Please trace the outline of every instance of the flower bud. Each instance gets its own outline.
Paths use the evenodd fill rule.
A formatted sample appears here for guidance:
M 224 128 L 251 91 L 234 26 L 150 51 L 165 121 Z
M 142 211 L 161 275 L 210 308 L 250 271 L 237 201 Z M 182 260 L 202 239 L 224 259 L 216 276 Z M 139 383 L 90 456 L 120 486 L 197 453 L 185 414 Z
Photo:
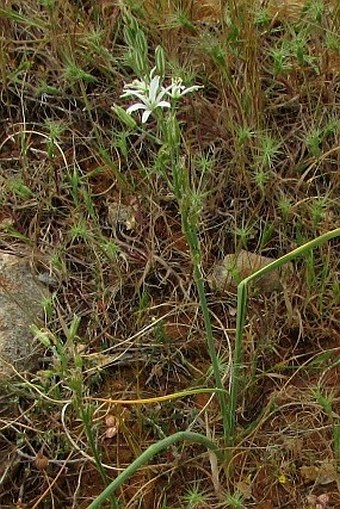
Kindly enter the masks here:
M 117 105 L 115 105 L 111 107 L 111 108 L 117 116 L 120 121 L 124 124 L 130 129 L 133 130 L 136 128 L 137 124 L 133 117 L 126 112 L 126 110 L 121 107 Z
M 162 47 L 158 45 L 156 48 L 155 53 L 155 61 L 157 74 L 163 78 L 164 78 L 165 72 L 166 61 L 165 58 L 165 53 Z

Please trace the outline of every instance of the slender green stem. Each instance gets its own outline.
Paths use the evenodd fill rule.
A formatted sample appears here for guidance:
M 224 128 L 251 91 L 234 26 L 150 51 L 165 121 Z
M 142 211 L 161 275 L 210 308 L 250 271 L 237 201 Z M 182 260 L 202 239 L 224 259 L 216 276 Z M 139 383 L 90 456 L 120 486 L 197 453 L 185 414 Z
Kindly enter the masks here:
M 300 246 L 289 253 L 283 256 L 257 271 L 241 281 L 238 286 L 237 299 L 238 297 L 237 308 L 237 314 L 236 335 L 233 364 L 231 377 L 231 385 L 228 412 L 228 420 L 229 438 L 228 445 L 232 447 L 234 440 L 237 402 L 239 382 L 242 374 L 242 357 L 243 335 L 246 317 L 247 305 L 247 288 L 249 283 L 276 269 L 280 268 L 285 264 L 332 239 L 340 236 L 340 227 L 322 235 Z
M 150 461 L 153 457 L 177 442 L 187 441 L 201 444 L 212 451 L 218 459 L 223 460 L 223 456 L 214 443 L 205 436 L 197 433 L 181 431 L 163 439 L 152 445 L 130 464 L 124 471 L 120 473 L 116 479 L 112 481 L 108 487 L 89 505 L 87 509 L 99 509 L 105 501 L 108 498 L 113 495 L 115 491 L 137 471 L 141 467 Z
M 184 212 L 182 215 L 183 227 L 191 252 L 194 268 L 193 273 L 196 286 L 199 296 L 200 305 L 203 316 L 208 350 L 213 369 L 215 384 L 220 391 L 218 393 L 218 397 L 222 416 L 224 437 L 225 444 L 227 443 L 230 431 L 228 416 L 228 405 L 227 396 L 225 392 L 220 370 L 220 365 L 217 354 L 212 330 L 210 314 L 207 302 L 202 274 L 200 266 L 200 248 L 197 234 L 187 220 L 187 216 Z
M 246 316 L 247 306 L 247 285 L 241 285 L 242 281 L 238 286 L 237 295 L 237 305 L 236 328 L 236 334 L 233 361 L 231 367 L 231 375 L 230 392 L 228 414 L 228 427 L 229 433 L 227 445 L 232 446 L 234 441 L 236 414 L 236 410 L 238 393 L 239 381 L 242 370 L 241 364 L 242 360 L 243 334 Z
M 200 207 L 199 203 L 195 202 L 195 198 L 190 181 L 189 174 L 187 169 L 181 160 L 180 149 L 181 136 L 180 135 L 180 127 L 176 115 L 176 110 L 173 110 L 168 118 L 168 122 L 161 125 L 161 131 L 169 146 L 172 174 L 168 182 L 176 197 L 178 203 L 182 224 L 182 230 L 188 243 L 193 264 L 193 273 L 204 321 L 207 346 L 211 361 L 214 377 L 216 387 L 219 389 L 218 396 L 222 418 L 225 443 L 227 442 L 229 434 L 228 419 L 228 407 L 227 396 L 224 390 L 220 369 L 220 365 L 217 354 L 213 335 L 210 316 L 204 287 L 204 283 L 201 270 L 201 250 L 197 227 L 199 221 Z
M 78 408 L 79 413 L 84 426 L 85 431 L 89 444 L 91 450 L 98 470 L 104 485 L 106 487 L 110 484 L 101 460 L 100 454 L 97 447 L 93 430 L 93 425 L 91 411 L 90 407 L 85 408 L 83 405 L 83 400 L 76 394 L 75 403 Z M 110 499 L 110 504 L 113 509 L 118 509 L 118 502 L 116 498 L 113 494 L 110 494 L 108 498 Z

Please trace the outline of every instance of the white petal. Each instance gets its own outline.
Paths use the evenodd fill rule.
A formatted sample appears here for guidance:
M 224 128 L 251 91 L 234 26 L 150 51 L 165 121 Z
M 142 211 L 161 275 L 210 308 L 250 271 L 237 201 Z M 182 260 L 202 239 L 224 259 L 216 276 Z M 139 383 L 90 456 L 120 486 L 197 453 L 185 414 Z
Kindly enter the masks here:
M 181 91 L 181 95 L 184 95 L 191 92 L 198 90 L 205 87 L 202 86 L 192 86 L 186 89 L 182 92 Z
M 145 110 L 142 116 L 142 123 L 146 123 L 148 119 L 152 112 L 150 109 Z
M 157 93 L 159 88 L 159 84 L 160 78 L 159 76 L 155 76 L 151 81 L 150 83 L 149 90 L 149 99 L 151 103 L 155 102 Z
M 148 100 L 146 96 L 142 93 L 137 91 L 133 91 L 131 90 L 124 93 L 120 96 L 120 98 L 124 98 L 133 96 L 138 98 L 138 99 L 144 103 Z
M 120 98 L 126 98 L 131 96 L 134 95 L 134 92 L 131 91 L 127 91 L 123 93 L 120 96 Z
M 163 86 L 161 90 L 158 94 L 154 101 L 155 105 L 156 106 L 157 106 L 159 102 L 163 99 L 164 96 L 168 94 L 167 89 L 164 89 Z
M 171 104 L 167 101 L 161 101 L 157 103 L 157 107 L 166 107 L 170 108 L 171 106 Z
M 149 77 L 150 75 L 150 81 L 153 79 L 154 75 L 155 71 L 156 73 L 157 67 L 155 67 L 157 66 L 153 67 L 151 71 Z
M 173 88 L 173 84 L 170 85 L 166 87 L 162 87 L 161 92 L 162 90 L 165 94 L 166 93 Z
M 128 90 L 135 91 L 139 91 L 145 93 L 148 89 L 148 85 L 146 82 L 137 80 L 129 84 L 125 84 L 123 88 L 125 90 L 130 91 Z
M 142 109 L 142 110 L 146 110 L 147 108 L 144 104 L 140 103 L 136 103 L 127 108 L 126 112 L 129 114 L 130 114 L 135 111 Z

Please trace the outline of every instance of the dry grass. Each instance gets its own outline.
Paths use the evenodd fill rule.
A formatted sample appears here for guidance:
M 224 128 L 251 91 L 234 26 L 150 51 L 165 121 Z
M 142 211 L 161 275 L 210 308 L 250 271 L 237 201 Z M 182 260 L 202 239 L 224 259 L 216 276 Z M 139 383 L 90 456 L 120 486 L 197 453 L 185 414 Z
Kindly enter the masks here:
M 281 256 L 301 243 L 340 225 L 340 142 L 339 3 L 313 0 L 289 15 L 275 10 L 273 4 L 249 6 L 249 2 L 116 2 L 28 0 L 4 3 L 0 10 L 0 119 L 0 248 L 29 257 L 37 269 L 53 276 L 54 301 L 44 329 L 52 345 L 42 357 L 40 371 L 26 380 L 14 380 L 7 389 L 10 411 L 3 396 L 1 407 L 0 508 L 85 508 L 104 486 L 84 422 L 88 410 L 94 413 L 88 418 L 107 477 L 112 478 L 150 444 L 175 431 L 189 428 L 221 438 L 221 423 L 215 399 L 202 395 L 155 405 L 125 406 L 91 402 L 87 398 L 129 399 L 156 397 L 191 387 L 213 385 L 201 314 L 193 281 L 190 253 L 182 231 L 178 206 L 157 168 L 159 147 L 142 134 L 129 133 L 110 109 L 113 104 L 127 105 L 119 97 L 124 83 L 134 78 L 127 63 L 123 29 L 127 15 L 133 14 L 146 34 L 150 50 L 150 65 L 158 43 L 168 52 L 168 74 L 180 74 L 206 87 L 201 93 L 186 96 L 179 113 L 182 124 L 183 153 L 193 186 L 203 197 L 200 232 L 206 275 L 224 255 L 243 249 L 271 257 Z M 197 446 L 172 448 L 128 482 L 119 493 L 124 508 L 243 507 L 260 509 L 317 507 L 310 496 L 328 495 L 330 507 L 340 507 L 338 467 L 340 451 L 339 438 L 339 243 L 334 241 L 294 265 L 294 274 L 284 283 L 284 290 L 265 297 L 254 293 L 248 315 L 244 361 L 247 374 L 242 384 L 237 416 L 237 441 L 228 478 L 222 478 L 223 493 L 215 493 L 208 456 Z M 233 343 L 235 324 L 235 294 L 219 295 L 207 288 L 217 347 L 226 367 L 229 361 L 228 341 Z M 73 335 L 70 327 L 75 314 L 81 319 Z M 204 496 L 193 506 L 195 485 Z

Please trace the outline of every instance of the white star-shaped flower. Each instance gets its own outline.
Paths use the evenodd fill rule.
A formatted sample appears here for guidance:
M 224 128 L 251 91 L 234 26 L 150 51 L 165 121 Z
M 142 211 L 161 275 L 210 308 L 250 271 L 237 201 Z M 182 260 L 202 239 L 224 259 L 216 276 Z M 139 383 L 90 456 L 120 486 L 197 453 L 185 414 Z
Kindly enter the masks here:
M 166 96 L 169 87 L 165 88 L 160 86 L 160 76 L 153 76 L 155 68 L 150 72 L 150 79 L 149 83 L 144 80 L 135 80 L 130 84 L 126 84 L 124 87 L 125 92 L 121 96 L 121 98 L 131 97 L 135 97 L 141 101 L 128 107 L 127 112 L 129 114 L 139 110 L 144 110 L 142 117 L 142 123 L 146 123 L 150 115 L 158 108 L 170 108 L 171 104 L 167 101 L 162 99 Z
M 134 97 L 137 98 L 139 102 L 133 104 L 127 108 L 126 112 L 129 114 L 139 110 L 143 110 L 142 119 L 142 123 L 146 123 L 153 112 L 158 108 L 171 108 L 171 103 L 165 99 L 170 98 L 173 102 L 178 100 L 188 93 L 201 89 L 204 87 L 196 85 L 189 87 L 184 86 L 181 78 L 173 78 L 170 86 L 164 87 L 161 83 L 161 76 L 155 75 L 156 67 L 154 67 L 146 79 L 135 79 L 129 84 L 124 84 L 124 93 L 119 97 L 124 98 Z
M 190 87 L 186 87 L 182 84 L 183 80 L 180 78 L 172 78 L 172 83 L 170 87 L 168 87 L 167 95 L 173 99 L 173 100 L 177 100 L 187 94 L 200 89 L 204 87 L 202 86 L 195 85 Z

